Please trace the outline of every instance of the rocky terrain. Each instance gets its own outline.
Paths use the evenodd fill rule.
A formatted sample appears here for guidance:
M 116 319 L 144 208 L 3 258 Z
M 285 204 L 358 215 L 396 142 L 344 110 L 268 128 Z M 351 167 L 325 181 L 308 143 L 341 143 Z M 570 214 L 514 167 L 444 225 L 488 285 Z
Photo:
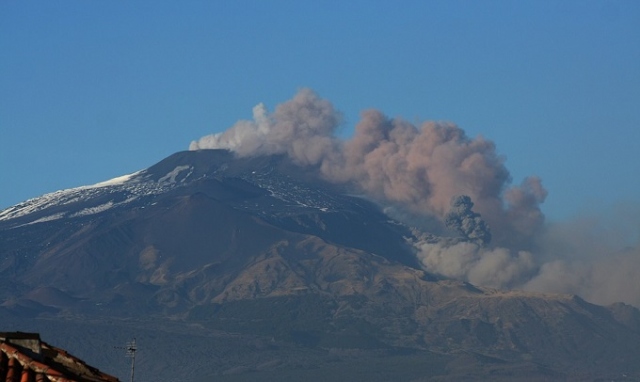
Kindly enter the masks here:
M 65 348 L 110 373 L 128 379 L 128 360 L 115 348 L 136 336 L 140 347 L 137 380 L 173 381 L 324 380 L 640 380 L 640 311 L 628 305 L 597 306 L 574 296 L 498 290 L 442 278 L 420 268 L 408 240 L 416 231 L 384 214 L 380 207 L 344 188 L 326 182 L 282 156 L 239 158 L 224 150 L 201 150 L 177 153 L 143 171 L 92 186 L 60 191 L 0 211 L 0 314 L 4 330 L 40 331 L 44 340 Z

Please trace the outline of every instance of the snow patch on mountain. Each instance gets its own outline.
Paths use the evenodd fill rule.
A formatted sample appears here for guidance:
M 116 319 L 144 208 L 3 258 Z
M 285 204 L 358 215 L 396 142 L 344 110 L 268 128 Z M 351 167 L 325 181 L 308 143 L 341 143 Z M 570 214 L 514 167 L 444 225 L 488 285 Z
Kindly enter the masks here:
M 331 194 L 319 189 L 310 188 L 286 176 L 269 171 L 263 172 L 252 171 L 252 172 L 241 177 L 242 179 L 268 191 L 271 197 L 282 201 L 291 206 L 314 209 L 327 212 L 339 209 L 340 202 L 336 200 Z
M 89 200 L 104 193 L 106 189 L 120 188 L 130 182 L 144 171 L 139 171 L 133 173 L 118 177 L 91 185 L 56 191 L 34 198 L 25 201 L 0 212 L 0 221 L 6 221 L 42 211 L 55 206 L 62 206 Z M 39 222 L 44 218 L 40 218 L 31 223 Z
M 193 171 L 192 167 L 187 165 L 183 165 L 185 166 L 179 166 L 158 180 L 159 185 L 160 184 L 165 185 L 176 183 L 176 179 L 178 175 L 182 172 L 186 170 L 191 170 L 186 176 L 181 179 L 181 182 L 184 182 L 185 180 Z
M 60 213 L 53 213 L 43 217 L 42 215 L 47 209 L 74 204 L 78 204 L 79 210 L 70 214 L 66 214 L 67 217 L 77 217 L 91 215 L 103 212 L 115 207 L 135 201 L 141 196 L 159 194 L 183 183 L 193 171 L 192 166 L 178 166 L 157 181 L 150 180 L 146 169 L 91 185 L 62 190 L 50 193 L 34 198 L 25 201 L 0 212 L 0 221 L 6 221 L 23 217 L 34 214 L 34 220 L 20 225 L 30 224 L 59 219 L 63 217 Z
M 133 173 L 121 176 L 105 181 L 97 183 L 93 185 L 79 187 L 74 189 L 82 189 L 97 188 L 111 186 L 124 184 L 143 172 L 145 170 L 141 170 Z
M 273 208 L 277 209 L 285 206 L 290 209 L 314 209 L 325 212 L 339 211 L 344 201 L 322 188 L 310 187 L 286 175 L 278 173 L 271 167 L 260 169 L 249 169 L 239 174 L 227 174 L 227 164 L 223 163 L 214 171 L 194 177 L 193 173 L 199 173 L 193 164 L 181 164 L 170 167 L 171 171 L 160 171 L 149 169 L 143 170 L 91 185 L 58 191 L 34 198 L 0 211 L 0 222 L 8 222 L 7 227 L 16 227 L 64 218 L 76 218 L 99 214 L 154 195 L 158 195 L 208 177 L 217 178 L 239 178 L 269 192 L 271 197 L 282 202 L 278 208 L 271 202 L 241 207 L 253 210 L 263 215 L 269 215 Z M 59 213 L 64 209 L 64 215 Z
M 33 224 L 56 220 L 63 218 L 65 215 L 65 213 L 57 213 L 57 214 L 46 216 L 42 218 L 37 219 L 29 223 L 27 223 L 28 225 Z
M 71 215 L 70 216 L 70 217 L 74 217 L 90 215 L 102 212 L 107 210 L 111 208 L 115 205 L 113 201 L 109 201 L 109 202 L 93 207 L 83 209 L 80 211 Z

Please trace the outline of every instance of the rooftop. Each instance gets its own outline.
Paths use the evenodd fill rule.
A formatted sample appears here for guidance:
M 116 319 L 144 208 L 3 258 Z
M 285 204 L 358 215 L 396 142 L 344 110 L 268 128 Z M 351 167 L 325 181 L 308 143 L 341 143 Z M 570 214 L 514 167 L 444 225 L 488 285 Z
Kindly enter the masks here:
M 8 332 L 0 332 L 0 382 L 116 382 L 120 382 L 116 377 L 106 374 L 71 355 L 64 350 L 50 345 L 42 341 L 38 333 Z

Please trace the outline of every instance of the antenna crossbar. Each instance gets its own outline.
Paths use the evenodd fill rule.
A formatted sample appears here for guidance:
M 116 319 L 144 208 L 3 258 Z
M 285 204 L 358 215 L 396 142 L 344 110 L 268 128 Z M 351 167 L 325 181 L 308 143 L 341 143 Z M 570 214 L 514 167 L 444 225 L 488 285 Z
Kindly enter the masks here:
M 135 364 L 135 356 L 137 349 L 136 341 L 135 336 L 132 341 L 128 342 L 125 347 L 115 347 L 113 348 L 126 350 L 126 355 L 127 357 L 132 359 L 131 368 L 131 382 L 134 382 Z

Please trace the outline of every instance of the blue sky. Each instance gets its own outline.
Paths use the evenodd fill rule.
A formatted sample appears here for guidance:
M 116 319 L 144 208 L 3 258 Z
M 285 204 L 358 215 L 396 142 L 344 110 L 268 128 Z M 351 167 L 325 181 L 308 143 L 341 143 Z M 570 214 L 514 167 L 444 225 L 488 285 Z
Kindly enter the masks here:
M 456 122 L 472 137 L 480 135 L 495 142 L 516 184 L 529 175 L 539 175 L 550 194 L 542 209 L 551 219 L 562 219 L 588 209 L 606 209 L 618 203 L 640 205 L 640 1 L 256 1 L 203 1 L 2 1 L 0 10 L 0 209 L 54 190 L 95 183 L 147 167 L 177 151 L 186 150 L 193 139 L 229 128 L 237 120 L 250 118 L 252 107 L 262 101 L 271 109 L 290 98 L 302 87 L 310 87 L 345 113 L 342 135 L 349 136 L 363 109 L 378 108 L 391 117 L 402 117 L 410 121 L 441 120 Z

